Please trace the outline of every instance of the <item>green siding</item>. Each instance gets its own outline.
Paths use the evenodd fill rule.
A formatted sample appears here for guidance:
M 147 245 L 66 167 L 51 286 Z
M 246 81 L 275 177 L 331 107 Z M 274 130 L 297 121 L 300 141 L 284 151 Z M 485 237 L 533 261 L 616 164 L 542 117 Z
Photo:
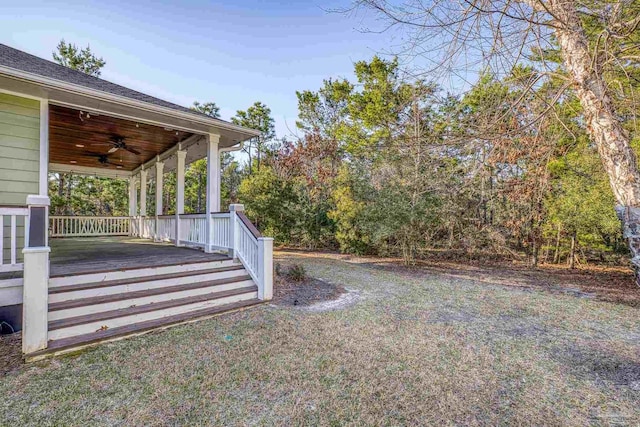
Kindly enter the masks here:
M 16 204 L 25 205 L 28 194 L 38 194 L 39 162 L 39 119 L 40 109 L 38 101 L 7 94 L 0 93 L 0 204 Z
M 39 122 L 40 109 L 38 101 L 7 94 L 0 93 L 0 205 L 25 205 L 27 195 L 39 193 Z M 10 232 L 10 217 L 4 217 L 1 225 L 4 227 L 2 256 L 5 262 L 9 262 Z M 21 249 L 24 243 L 24 220 L 19 217 L 17 223 L 18 260 L 22 259 Z

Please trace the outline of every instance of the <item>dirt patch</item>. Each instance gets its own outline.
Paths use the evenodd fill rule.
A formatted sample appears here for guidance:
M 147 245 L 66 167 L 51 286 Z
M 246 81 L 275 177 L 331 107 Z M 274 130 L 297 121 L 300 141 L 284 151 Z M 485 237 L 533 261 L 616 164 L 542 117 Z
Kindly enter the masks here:
M 336 310 L 341 310 L 346 308 L 356 303 L 360 300 L 360 292 L 353 290 L 346 290 L 346 292 L 340 295 L 335 299 L 327 301 L 323 301 L 317 302 L 311 305 L 304 307 L 304 310 L 311 312 L 320 312 Z
M 0 375 L 4 376 L 5 375 L 18 369 L 23 365 L 21 346 L 21 333 L 17 332 L 9 335 L 0 335 Z
M 287 267 L 277 266 L 274 278 L 274 295 L 273 302 L 278 305 L 301 306 L 310 306 L 319 302 L 332 301 L 337 299 L 347 291 L 341 286 L 308 276 L 303 273 L 298 277 L 292 278 L 290 272 L 291 267 Z

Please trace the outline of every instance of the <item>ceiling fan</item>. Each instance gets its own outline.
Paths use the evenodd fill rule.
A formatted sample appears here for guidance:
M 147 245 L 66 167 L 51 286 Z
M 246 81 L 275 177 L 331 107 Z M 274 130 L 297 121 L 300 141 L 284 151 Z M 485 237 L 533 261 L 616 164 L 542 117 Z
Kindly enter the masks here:
M 128 151 L 136 155 L 142 154 L 137 150 L 128 146 L 125 142 L 125 138 L 118 135 L 114 135 L 110 137 L 110 142 L 104 142 L 94 143 L 90 145 L 111 145 L 111 147 L 108 151 L 109 155 L 110 154 L 114 153 L 120 149 Z
M 115 167 L 121 168 L 122 166 L 116 163 L 111 162 L 109 159 L 109 154 L 105 154 L 89 152 L 84 153 L 89 156 L 96 157 L 98 161 L 101 166 L 107 167 L 110 165 L 117 166 Z

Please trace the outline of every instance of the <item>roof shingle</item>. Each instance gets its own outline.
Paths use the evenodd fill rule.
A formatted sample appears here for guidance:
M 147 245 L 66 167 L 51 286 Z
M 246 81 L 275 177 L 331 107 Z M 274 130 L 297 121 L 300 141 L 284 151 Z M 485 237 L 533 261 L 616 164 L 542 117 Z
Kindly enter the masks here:
M 103 92 L 171 109 L 176 111 L 209 117 L 204 114 L 194 111 L 186 107 L 162 100 L 145 94 L 69 68 L 0 43 L 0 66 L 4 66 L 44 77 L 49 78 Z

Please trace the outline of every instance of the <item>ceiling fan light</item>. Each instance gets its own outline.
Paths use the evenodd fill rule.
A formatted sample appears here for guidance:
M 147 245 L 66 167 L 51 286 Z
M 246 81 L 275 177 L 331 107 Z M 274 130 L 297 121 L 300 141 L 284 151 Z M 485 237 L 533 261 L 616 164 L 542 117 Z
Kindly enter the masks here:
M 83 144 L 75 144 L 76 147 L 80 148 L 84 148 L 86 146 Z

